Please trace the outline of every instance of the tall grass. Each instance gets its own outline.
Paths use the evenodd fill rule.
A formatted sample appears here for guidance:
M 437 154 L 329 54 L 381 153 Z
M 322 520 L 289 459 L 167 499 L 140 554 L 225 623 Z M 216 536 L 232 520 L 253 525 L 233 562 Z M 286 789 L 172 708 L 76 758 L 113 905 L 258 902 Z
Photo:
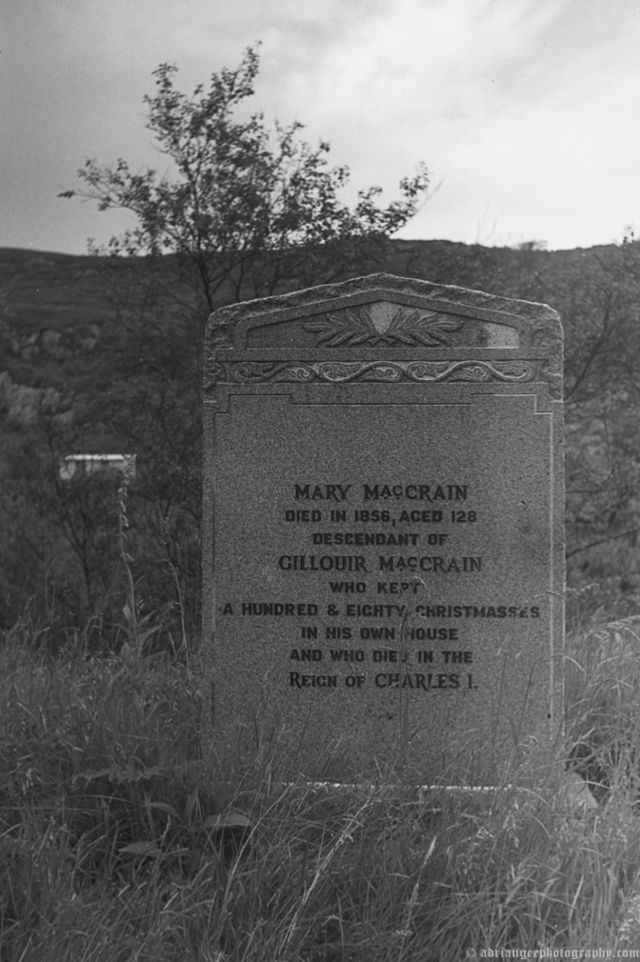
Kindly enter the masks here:
M 483 951 L 608 948 L 613 954 L 640 946 L 640 820 L 636 813 L 635 754 L 638 696 L 634 622 L 621 622 L 574 638 L 569 663 L 569 743 L 552 754 L 532 736 L 528 754 L 498 791 L 476 793 L 375 786 L 333 788 L 289 783 L 277 777 L 277 761 L 260 756 L 238 759 L 233 774 L 205 770 L 199 759 L 197 674 L 172 660 L 127 649 L 119 656 L 92 658 L 76 650 L 51 657 L 39 652 L 28 632 L 15 629 L 0 652 L 0 959 L 4 962 L 39 960 L 198 960 L 222 962 L 453 962 Z M 565 763 L 573 748 L 573 764 L 593 787 L 588 807 Z

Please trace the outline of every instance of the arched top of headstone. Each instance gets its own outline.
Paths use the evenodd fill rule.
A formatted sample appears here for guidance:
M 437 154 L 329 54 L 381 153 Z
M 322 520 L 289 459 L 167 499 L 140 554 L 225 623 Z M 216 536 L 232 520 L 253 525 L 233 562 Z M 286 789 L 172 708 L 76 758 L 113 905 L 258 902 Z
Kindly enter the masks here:
M 208 320 L 205 349 L 205 393 L 220 376 L 220 360 L 274 360 L 346 362 L 356 357 L 365 361 L 398 361 L 460 358 L 462 352 L 470 364 L 481 358 L 517 362 L 523 360 L 543 362 L 536 367 L 541 380 L 548 380 L 552 397 L 561 396 L 562 329 L 557 313 L 546 305 L 492 295 L 479 291 L 380 273 L 266 298 L 243 302 L 216 310 Z
M 265 339 L 272 343 L 290 342 L 304 346 L 377 347 L 383 345 L 442 347 L 478 346 L 500 348 L 534 347 L 562 337 L 558 314 L 546 305 L 497 296 L 480 291 L 380 273 L 275 296 L 243 302 L 219 309 L 210 316 L 207 338 L 219 347 L 246 348 L 266 346 Z M 314 323 L 313 317 L 334 315 L 334 322 L 325 320 Z

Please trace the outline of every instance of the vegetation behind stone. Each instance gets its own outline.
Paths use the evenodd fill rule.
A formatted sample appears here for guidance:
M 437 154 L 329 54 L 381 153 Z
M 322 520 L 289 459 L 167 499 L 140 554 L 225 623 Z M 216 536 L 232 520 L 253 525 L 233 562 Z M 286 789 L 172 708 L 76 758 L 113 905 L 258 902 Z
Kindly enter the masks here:
M 199 628 L 200 406 L 202 316 L 172 256 L 157 259 L 85 257 L 1 250 L 4 308 L 0 329 L 5 362 L 0 378 L 1 477 L 0 520 L 6 559 L 0 575 L 0 624 L 8 630 L 27 608 L 54 648 L 74 632 L 90 644 L 118 647 L 125 636 L 125 574 L 117 542 L 118 509 L 115 482 L 92 477 L 87 483 L 62 484 L 57 474 L 60 457 L 72 453 L 136 453 L 139 473 L 130 491 L 128 539 L 138 607 L 157 616 L 153 645 L 177 649 Z M 536 249 L 497 249 L 434 241 L 385 241 L 363 255 L 361 270 L 347 264 L 344 275 L 381 270 L 549 303 L 561 314 L 566 334 L 568 608 L 571 621 L 601 609 L 611 618 L 636 611 L 640 581 L 638 562 L 638 381 L 634 357 L 639 355 L 640 247 L 631 237 L 621 244 L 587 250 L 550 252 Z M 282 277 L 277 290 L 295 289 L 299 277 Z M 235 292 L 221 287 L 218 302 L 234 300 Z M 326 272 L 336 266 L 333 252 Z M 325 279 L 318 259 L 318 281 Z

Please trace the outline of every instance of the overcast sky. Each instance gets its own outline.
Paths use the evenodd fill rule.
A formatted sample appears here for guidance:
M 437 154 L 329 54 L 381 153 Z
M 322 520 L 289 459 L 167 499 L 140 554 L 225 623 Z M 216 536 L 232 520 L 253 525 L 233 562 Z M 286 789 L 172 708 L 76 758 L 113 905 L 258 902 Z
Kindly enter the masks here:
M 178 64 L 177 85 L 187 93 L 223 66 L 236 67 L 247 45 L 262 40 L 255 104 L 270 118 L 305 123 L 307 140 L 329 139 L 334 162 L 350 164 L 355 187 L 381 183 L 392 200 L 396 182 L 424 159 L 431 171 L 434 189 L 430 200 L 400 236 L 450 239 L 496 246 L 538 239 L 554 249 L 620 241 L 627 227 L 640 226 L 640 0 L 107 0 L 0 0 L 0 245 L 83 253 L 89 236 L 102 242 L 127 224 L 119 215 L 101 214 L 90 203 L 56 198 L 58 192 L 78 185 L 74 173 L 88 155 L 108 164 L 120 156 L 139 166 L 163 167 L 145 124 L 143 94 L 153 92 L 152 70 L 163 60 Z

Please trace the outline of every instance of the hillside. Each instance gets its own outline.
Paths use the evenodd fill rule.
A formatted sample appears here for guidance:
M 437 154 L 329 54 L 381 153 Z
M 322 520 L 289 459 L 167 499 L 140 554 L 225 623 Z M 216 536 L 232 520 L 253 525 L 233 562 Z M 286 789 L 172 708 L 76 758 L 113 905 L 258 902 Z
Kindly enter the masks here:
M 34 417 L 30 402 L 38 399 L 19 388 L 52 388 L 60 393 L 59 405 L 65 407 L 70 392 L 87 382 L 95 387 L 95 381 L 109 383 L 116 372 L 109 370 L 103 348 L 120 335 L 123 317 L 137 323 L 126 295 L 138 286 L 151 284 L 147 263 L 130 258 L 117 262 L 93 256 L 80 256 L 6 248 L 0 250 L 0 346 L 3 359 L 0 368 L 0 404 L 13 420 L 32 423 Z M 545 300 L 555 307 L 550 277 L 575 270 L 592 252 L 579 250 L 553 253 L 472 246 L 445 241 L 391 241 L 387 246 L 385 260 L 375 268 L 402 275 L 420 277 L 436 282 L 480 288 L 495 293 Z M 221 291 L 220 302 L 230 297 L 230 291 Z M 168 272 L 172 259 L 166 258 Z
M 114 560 L 105 532 L 114 519 L 87 494 L 62 489 L 56 478 L 57 458 L 71 451 L 137 452 L 140 471 L 131 506 L 138 548 L 154 561 L 154 575 L 139 570 L 149 604 L 158 597 L 188 598 L 194 625 L 198 622 L 199 444 L 201 333 L 205 318 L 186 276 L 171 256 L 150 265 L 142 259 L 112 259 L 10 249 L 0 249 L 0 474 L 3 478 L 0 524 L 10 549 L 0 585 L 1 620 L 9 624 L 29 598 L 39 597 L 48 577 L 50 604 L 75 623 L 99 609 L 101 617 L 120 603 L 113 594 Z M 568 531 L 570 583 L 583 591 L 587 585 L 596 608 L 602 599 L 623 599 L 625 611 L 640 604 L 640 569 L 635 548 L 640 521 L 640 455 L 636 426 L 640 409 L 634 359 L 640 352 L 640 251 L 637 244 L 553 252 L 530 249 L 488 248 L 445 241 L 390 241 L 362 269 L 332 273 L 334 280 L 378 270 L 548 303 L 560 312 L 566 331 Z M 230 288 L 222 287 L 215 296 L 220 303 L 234 299 Z M 283 278 L 278 292 L 300 286 L 295 277 Z
M 112 262 L 108 270 L 104 258 L 86 255 L 72 255 L 0 247 L 0 310 L 2 329 L 14 328 L 26 336 L 49 329 L 60 330 L 107 322 L 112 315 Z M 396 240 L 389 242 L 385 264 L 380 267 L 392 273 L 423 277 L 435 282 L 477 286 L 485 280 L 500 276 L 509 277 L 520 273 L 524 264 L 538 267 L 552 263 L 560 270 L 606 248 L 555 252 L 494 248 L 443 241 Z M 122 269 L 131 267 L 141 275 L 146 269 L 143 261 L 122 259 Z

